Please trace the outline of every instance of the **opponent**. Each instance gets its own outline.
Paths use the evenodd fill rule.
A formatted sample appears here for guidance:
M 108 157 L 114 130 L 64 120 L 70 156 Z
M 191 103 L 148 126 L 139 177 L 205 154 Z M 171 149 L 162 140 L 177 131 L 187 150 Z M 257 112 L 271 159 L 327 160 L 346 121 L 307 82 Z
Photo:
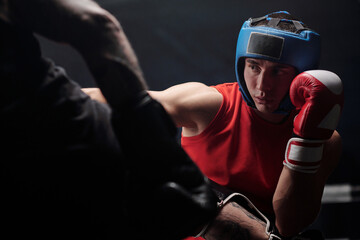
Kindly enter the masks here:
M 162 239 L 179 239 L 196 233 L 217 214 L 217 198 L 210 188 L 207 179 L 178 144 L 175 138 L 175 127 L 161 105 L 149 97 L 146 91 L 146 84 L 134 53 L 118 21 L 92 0 L 0 0 L 0 77 L 1 81 L 0 130 L 3 141 L 0 149 L 2 153 L 0 181 L 1 203 L 1 228 L 0 235 L 2 239 L 22 239 L 26 238 L 51 239 L 145 239 L 155 235 Z M 63 69 L 41 56 L 39 45 L 32 33 L 37 33 L 55 41 L 69 44 L 82 54 L 111 107 L 92 100 L 82 92 L 79 85 L 71 81 Z
M 244 23 L 239 34 L 236 52 L 236 68 L 237 83 L 226 83 L 215 86 L 207 86 L 201 83 L 186 83 L 171 87 L 163 91 L 150 91 L 151 96 L 161 102 L 176 124 L 182 128 L 182 146 L 200 168 L 212 181 L 232 191 L 244 195 L 262 214 L 253 213 L 239 204 L 225 204 L 217 218 L 206 226 L 200 235 L 207 239 L 225 238 L 254 239 L 265 239 L 276 236 L 280 238 L 294 236 L 313 222 L 319 211 L 323 189 L 328 177 L 338 164 L 341 151 L 341 137 L 335 129 L 340 116 L 343 102 L 343 92 L 341 80 L 337 75 L 328 71 L 317 70 L 320 58 L 320 35 L 287 12 L 281 11 L 258 18 L 251 18 Z M 275 227 L 271 231 L 265 223 L 264 216 L 272 221 Z M 95 98 L 101 94 L 93 89 L 88 93 Z M 231 202 L 231 198 L 225 202 Z

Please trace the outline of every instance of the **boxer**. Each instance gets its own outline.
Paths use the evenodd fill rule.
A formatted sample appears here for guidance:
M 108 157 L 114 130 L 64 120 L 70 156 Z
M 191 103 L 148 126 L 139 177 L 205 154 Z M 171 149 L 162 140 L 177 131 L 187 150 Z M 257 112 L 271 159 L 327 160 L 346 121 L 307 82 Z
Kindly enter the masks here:
M 296 235 L 313 222 L 319 212 L 322 194 L 326 180 L 337 165 L 341 155 L 341 137 L 335 129 L 340 117 L 343 104 L 343 90 L 340 78 L 330 71 L 318 70 L 320 60 L 321 36 L 296 17 L 285 11 L 279 11 L 260 17 L 247 19 L 243 24 L 238 37 L 235 60 L 235 69 L 237 81 L 211 86 L 198 82 L 183 83 L 161 91 L 149 91 L 150 96 L 159 101 L 178 127 L 182 127 L 181 145 L 208 178 L 219 185 L 246 197 L 263 215 L 272 220 L 276 235 L 267 230 L 264 219 L 259 221 L 242 208 L 234 207 L 232 203 L 223 205 L 213 224 L 205 224 L 200 234 L 207 239 L 230 238 L 268 239 L 272 236 L 289 237 Z M 101 100 L 101 91 L 86 89 L 96 99 Z

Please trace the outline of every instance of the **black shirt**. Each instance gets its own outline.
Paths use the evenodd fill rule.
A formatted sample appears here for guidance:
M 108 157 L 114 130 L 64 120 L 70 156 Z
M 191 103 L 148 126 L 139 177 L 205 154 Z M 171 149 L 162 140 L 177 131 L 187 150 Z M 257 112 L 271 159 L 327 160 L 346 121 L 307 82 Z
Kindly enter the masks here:
M 124 226 L 122 203 L 123 195 L 123 155 L 111 125 L 111 109 L 106 105 L 90 99 L 86 94 L 82 92 L 80 86 L 69 78 L 64 70 L 41 56 L 38 42 L 30 32 L 0 21 L 0 77 L 1 81 L 0 94 L 0 135 L 1 139 L 0 152 L 0 215 L 1 225 L 0 236 L 9 235 L 16 239 L 33 236 L 39 239 L 98 239 L 118 239 Z

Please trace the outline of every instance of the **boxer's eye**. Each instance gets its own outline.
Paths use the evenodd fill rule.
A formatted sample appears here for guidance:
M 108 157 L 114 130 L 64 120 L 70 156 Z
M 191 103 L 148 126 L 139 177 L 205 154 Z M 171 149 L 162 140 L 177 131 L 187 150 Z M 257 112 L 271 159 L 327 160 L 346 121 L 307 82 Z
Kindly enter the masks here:
M 250 64 L 249 67 L 253 72 L 260 72 L 261 70 L 259 66 L 254 64 Z

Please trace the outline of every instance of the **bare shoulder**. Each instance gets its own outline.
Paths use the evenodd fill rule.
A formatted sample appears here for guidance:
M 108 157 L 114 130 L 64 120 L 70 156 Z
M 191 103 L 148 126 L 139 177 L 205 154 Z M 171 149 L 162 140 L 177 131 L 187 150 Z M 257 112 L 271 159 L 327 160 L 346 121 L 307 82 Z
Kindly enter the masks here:
M 162 91 L 149 91 L 150 95 L 161 103 L 176 123 L 179 126 L 196 130 L 201 130 L 209 124 L 216 114 L 220 107 L 222 102 L 222 95 L 214 88 L 198 82 L 188 82 L 190 83 L 179 84 Z

